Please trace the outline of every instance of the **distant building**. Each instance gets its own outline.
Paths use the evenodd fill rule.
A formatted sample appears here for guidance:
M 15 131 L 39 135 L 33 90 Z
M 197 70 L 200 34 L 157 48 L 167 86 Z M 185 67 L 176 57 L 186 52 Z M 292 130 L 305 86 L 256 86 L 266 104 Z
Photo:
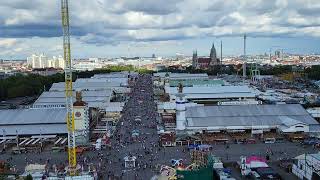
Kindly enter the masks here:
M 92 62 L 99 63 L 99 58 L 89 58 L 89 61 Z
M 155 71 L 160 71 L 165 70 L 166 66 L 162 64 L 156 64 L 155 67 Z
M 210 57 L 198 57 L 197 52 L 198 51 L 194 51 L 193 53 L 192 62 L 193 67 L 197 69 L 206 69 L 213 68 L 215 66 L 220 64 L 220 60 L 217 57 L 216 50 L 213 42 L 210 52 Z
M 197 67 L 198 63 L 197 50 L 195 51 L 193 51 L 192 61 L 192 65 L 193 67 Z
M 33 70 L 29 73 L 33 74 L 37 74 L 43 76 L 49 76 L 59 73 L 63 73 L 63 69 L 47 68 L 33 68 Z
M 219 63 L 219 60 L 217 59 L 216 50 L 213 42 L 212 47 L 210 53 L 210 60 L 211 60 L 209 65 L 215 65 Z
M 43 68 L 47 67 L 47 57 L 43 54 L 35 55 L 37 54 L 32 54 L 32 56 L 27 58 L 27 61 L 28 65 L 32 67 L 33 68 Z
M 100 63 L 89 61 L 79 61 L 81 62 L 76 62 L 73 66 L 74 70 L 79 71 L 93 71 L 95 69 L 100 69 L 104 66 Z
M 65 66 L 63 57 L 61 56 L 58 57 L 54 56 L 50 59 L 45 55 L 43 54 L 36 55 L 38 54 L 33 54 L 33 55 L 27 58 L 27 62 L 28 66 L 29 66 L 33 69 L 51 68 L 62 69 L 64 69 L 64 65 Z
M 275 56 L 278 58 L 280 58 L 280 51 L 276 50 L 278 51 L 275 51 Z
M 63 57 L 61 56 L 55 57 L 57 56 L 53 56 L 52 63 L 53 63 L 52 66 L 54 68 L 60 69 L 58 68 L 64 69 L 65 67 L 65 62 Z

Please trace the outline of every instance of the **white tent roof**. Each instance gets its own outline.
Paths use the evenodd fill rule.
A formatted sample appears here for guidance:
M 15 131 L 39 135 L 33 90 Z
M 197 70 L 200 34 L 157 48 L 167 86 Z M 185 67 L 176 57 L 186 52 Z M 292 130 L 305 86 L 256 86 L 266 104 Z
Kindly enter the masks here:
M 257 95 L 256 94 L 253 89 L 252 89 L 247 86 L 215 86 L 211 87 L 184 87 L 183 90 L 183 94 L 185 94 L 186 98 L 189 99 L 208 99 L 227 98 L 235 98 L 242 97 L 253 98 Z M 175 87 L 165 87 L 165 91 L 169 94 L 174 97 L 178 93 L 178 89 Z
M 283 119 L 288 125 L 292 124 L 301 123 L 308 125 L 317 125 L 319 124 L 315 119 L 311 117 L 301 105 L 295 104 L 283 104 L 279 105 L 243 105 L 221 106 L 214 106 L 192 107 L 186 108 L 187 127 L 191 128 L 202 127 L 222 127 L 224 128 L 229 127 L 234 127 L 251 128 L 252 126 L 265 127 L 274 127 L 278 126 L 283 125 Z

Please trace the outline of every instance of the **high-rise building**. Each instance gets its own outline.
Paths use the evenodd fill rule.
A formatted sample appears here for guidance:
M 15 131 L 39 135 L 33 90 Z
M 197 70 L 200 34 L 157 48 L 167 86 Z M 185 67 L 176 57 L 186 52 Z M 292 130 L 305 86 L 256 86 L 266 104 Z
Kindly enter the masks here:
M 275 52 L 275 56 L 278 58 L 280 58 L 280 51 L 278 50 L 276 51 Z
M 30 58 L 29 56 L 27 59 L 28 64 L 33 68 L 40 68 L 40 65 L 38 57 L 36 54 L 32 54 Z
M 50 59 L 49 60 L 47 56 L 43 54 L 39 54 L 39 55 L 34 54 L 27 58 L 27 62 L 28 66 L 29 66 L 34 69 L 41 68 L 59 68 L 64 69 L 64 60 L 62 56 L 56 57 L 57 56 L 52 56 L 54 57 Z
M 37 54 L 32 54 L 32 56 L 27 58 L 27 61 L 28 65 L 32 67 L 33 69 L 38 68 L 44 68 L 48 66 L 48 60 L 47 56 L 46 56 L 43 54 L 35 55 Z
M 197 55 L 197 50 L 196 50 L 194 51 L 193 52 L 192 61 L 192 65 L 193 67 L 197 67 L 198 58 Z
M 41 54 L 38 56 L 39 60 L 40 68 L 46 68 L 48 65 L 48 60 L 47 56 L 43 55 L 45 54 Z
M 60 69 L 64 69 L 65 67 L 64 68 L 65 65 L 64 60 L 62 56 L 56 57 L 57 56 L 53 56 L 53 66 L 50 66 L 58 69 L 62 68 Z

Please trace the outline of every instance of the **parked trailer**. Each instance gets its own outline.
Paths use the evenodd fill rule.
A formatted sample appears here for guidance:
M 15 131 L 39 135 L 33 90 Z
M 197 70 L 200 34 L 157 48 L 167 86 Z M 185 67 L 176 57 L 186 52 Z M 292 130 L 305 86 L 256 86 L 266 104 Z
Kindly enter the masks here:
M 1 144 L 5 142 L 7 140 L 5 139 L 3 140 L 1 140 L 0 143 Z
M 36 139 L 32 139 L 26 143 L 25 146 L 29 145 L 29 144 L 35 140 Z
M 60 137 L 57 141 L 55 141 L 54 145 L 57 145 L 63 138 Z
M 39 138 L 37 139 L 33 142 L 32 141 L 31 145 L 35 145 L 37 143 L 42 139 Z
M 60 144 L 63 145 L 64 145 L 67 140 L 67 139 L 66 137 L 63 141 L 62 140 Z
M 19 146 L 21 146 L 29 140 L 31 139 L 29 138 L 24 139 L 21 143 L 20 141 Z

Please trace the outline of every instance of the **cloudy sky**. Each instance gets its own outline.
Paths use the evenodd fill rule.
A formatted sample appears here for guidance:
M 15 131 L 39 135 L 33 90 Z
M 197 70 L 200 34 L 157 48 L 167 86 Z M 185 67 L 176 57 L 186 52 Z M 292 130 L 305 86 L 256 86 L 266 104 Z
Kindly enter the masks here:
M 248 37 L 248 53 L 253 54 L 269 52 L 269 50 L 282 49 L 286 52 L 295 53 L 320 53 L 320 0 L 157 0 L 69 0 L 71 30 L 72 57 L 95 57 L 134 56 L 149 56 L 153 53 L 160 56 L 172 56 L 179 52 L 188 55 L 192 55 L 192 50 L 197 49 L 199 55 L 208 55 L 211 44 L 215 42 L 218 51 L 220 41 L 223 40 L 225 54 L 232 55 L 239 55 L 242 51 L 242 36 L 245 32 Z M 43 52 L 49 55 L 55 55 L 62 54 L 62 33 L 60 11 L 60 0 L 0 0 L 0 58 L 24 58 L 32 53 Z

